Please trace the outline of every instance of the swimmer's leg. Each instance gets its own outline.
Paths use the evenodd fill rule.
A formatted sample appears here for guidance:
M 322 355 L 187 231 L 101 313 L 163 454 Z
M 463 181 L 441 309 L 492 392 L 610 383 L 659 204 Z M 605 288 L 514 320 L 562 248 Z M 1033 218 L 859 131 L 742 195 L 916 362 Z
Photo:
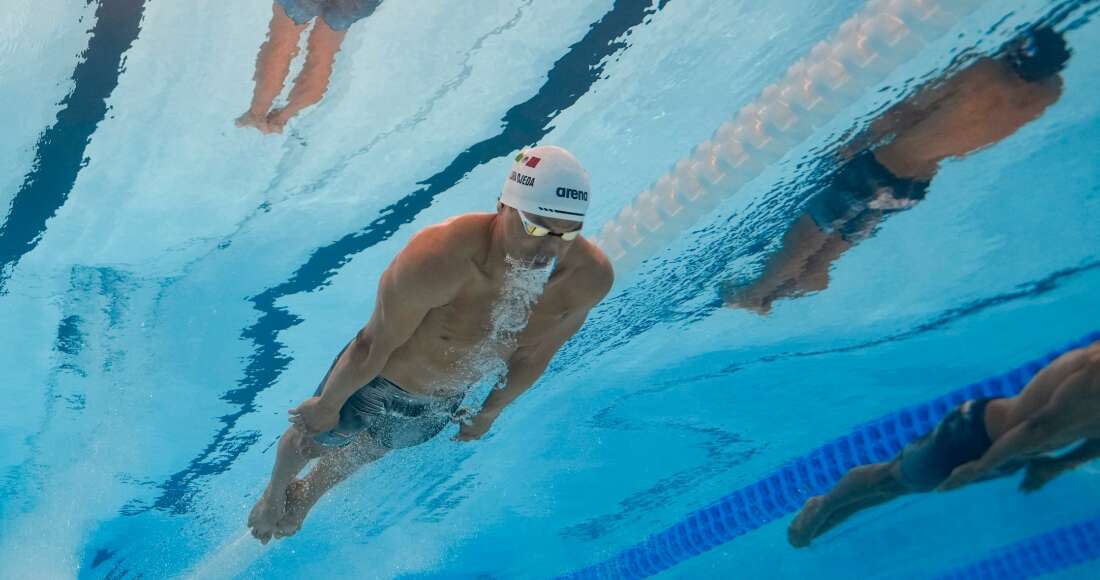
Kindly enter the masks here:
M 236 124 L 241 127 L 252 126 L 266 133 L 271 132 L 266 118 L 273 101 L 282 90 L 289 71 L 290 63 L 297 53 L 299 37 L 308 24 L 298 24 L 288 16 L 282 6 L 276 1 L 273 5 L 273 16 L 269 26 L 268 39 L 262 44 L 258 55 L 254 79 L 256 83 L 253 97 L 249 110 L 237 119 Z
M 346 35 L 345 31 L 334 30 L 322 18 L 318 18 L 309 38 L 306 61 L 294 84 L 285 107 L 271 111 L 267 119 L 272 130 L 280 132 L 287 122 L 300 111 L 320 101 L 328 88 L 335 58 Z
M 291 483 L 287 493 L 287 507 L 285 516 L 278 521 L 275 537 L 281 538 L 292 535 L 298 531 L 309 512 L 319 499 L 331 489 L 354 473 L 361 467 L 382 457 L 388 451 L 373 443 L 368 434 L 362 431 L 351 444 L 321 458 L 306 477 Z
M 252 535 L 265 544 L 270 540 L 277 530 L 277 523 L 286 515 L 287 507 L 288 488 L 298 474 L 311 459 L 325 455 L 333 451 L 318 444 L 310 437 L 305 435 L 295 427 L 290 427 L 284 434 L 278 444 L 275 464 L 270 482 L 250 513 L 248 522 Z
M 799 274 L 795 285 L 797 294 L 802 294 L 826 290 L 830 280 L 830 270 L 833 263 L 852 247 L 851 243 L 844 239 L 841 235 L 833 233 L 828 235 L 825 241 L 816 253 L 807 257 L 804 270 Z
M 812 540 L 841 523 L 859 511 L 887 502 L 910 492 L 901 482 L 897 460 L 892 462 L 862 466 L 851 469 L 827 495 L 810 498 L 789 527 L 788 538 L 793 547 L 807 547 Z
M 809 215 L 803 215 L 785 234 L 780 248 L 767 259 L 767 263 L 761 276 L 750 285 L 742 289 L 734 295 L 724 297 L 728 306 L 750 309 L 760 314 L 769 314 L 774 300 L 794 294 L 797 290 L 797 281 L 803 276 L 809 262 L 828 242 L 830 235 L 822 231 Z

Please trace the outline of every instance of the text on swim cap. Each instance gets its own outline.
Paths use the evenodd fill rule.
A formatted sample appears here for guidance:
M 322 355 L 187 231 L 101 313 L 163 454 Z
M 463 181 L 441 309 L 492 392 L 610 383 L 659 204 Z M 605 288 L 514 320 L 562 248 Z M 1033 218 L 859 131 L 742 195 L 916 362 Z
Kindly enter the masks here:
M 558 198 L 566 198 L 588 202 L 588 192 L 569 188 L 560 187 L 555 191 Z
M 535 178 L 530 176 L 519 173 L 515 171 L 512 171 L 509 178 L 512 181 L 514 181 L 524 186 L 533 187 L 535 182 Z

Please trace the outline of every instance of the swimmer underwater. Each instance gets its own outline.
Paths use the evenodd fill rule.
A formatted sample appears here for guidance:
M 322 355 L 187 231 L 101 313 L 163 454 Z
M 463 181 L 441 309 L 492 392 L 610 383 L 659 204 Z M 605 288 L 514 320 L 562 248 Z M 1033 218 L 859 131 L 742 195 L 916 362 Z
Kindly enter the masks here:
M 524 151 L 514 161 L 494 213 L 464 214 L 418 232 L 382 274 L 371 319 L 339 354 L 313 396 L 289 412 L 291 425 L 280 440 L 271 480 L 247 519 L 252 535 L 263 543 L 295 534 L 317 500 L 357 469 L 394 449 L 416 446 L 433 438 L 457 418 L 458 408 L 468 388 L 482 379 L 486 366 L 476 359 L 488 352 L 503 362 L 506 370 L 478 413 L 461 421 L 456 440 L 469 441 L 484 436 L 503 409 L 536 382 L 560 347 L 581 328 L 590 310 L 609 293 L 614 275 L 608 257 L 579 233 L 589 204 L 589 175 L 569 152 L 556 146 L 541 146 Z M 494 308 L 507 288 L 508 275 L 518 269 L 552 269 L 541 291 L 523 312 L 526 324 L 514 334 L 502 337 L 493 332 Z M 298 475 L 312 459 L 319 459 L 309 474 L 299 480 Z
M 1100 346 L 1100 341 L 1064 354 L 1038 373 L 1018 395 L 1006 398 L 981 398 L 968 401 L 946 415 L 932 432 L 908 445 L 892 461 L 853 468 L 827 494 L 809 499 L 788 529 L 789 544 L 798 548 L 806 547 L 815 539 L 859 512 L 909 494 L 936 490 L 947 491 L 973 483 L 1010 476 L 1024 468 L 1026 474 L 1020 486 L 1025 493 L 1037 491 L 1058 476 L 1100 457 Z M 1076 443 L 1067 453 L 1058 453 Z
M 1035 120 L 1062 97 L 1061 73 L 1072 55 L 1063 33 L 1046 26 L 1022 33 L 993 57 L 984 57 L 916 92 L 875 119 L 868 128 L 843 148 L 835 170 L 808 201 L 804 211 L 784 234 L 779 250 L 769 256 L 763 272 L 755 281 L 739 287 L 728 283 L 724 289 L 726 305 L 769 315 L 775 302 L 827 289 L 833 264 L 856 245 L 871 237 L 889 217 L 913 208 L 925 199 L 944 161 L 963 157 L 1000 142 Z

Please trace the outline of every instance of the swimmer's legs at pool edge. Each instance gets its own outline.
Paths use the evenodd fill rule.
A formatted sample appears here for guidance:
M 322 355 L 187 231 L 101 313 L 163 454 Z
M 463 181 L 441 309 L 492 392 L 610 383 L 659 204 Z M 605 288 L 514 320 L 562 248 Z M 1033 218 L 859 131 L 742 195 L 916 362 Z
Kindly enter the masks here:
M 268 39 L 262 44 L 258 54 L 254 79 L 256 84 L 250 108 L 236 120 L 236 126 L 241 127 L 252 126 L 264 133 L 272 133 L 267 119 L 270 108 L 274 100 L 282 90 L 292 61 L 298 52 L 298 42 L 301 34 L 309 24 L 298 24 L 288 16 L 282 6 L 275 2 L 273 6 L 273 15 L 269 25 Z
M 336 55 L 339 51 L 347 32 L 333 30 L 322 18 L 318 18 L 309 36 L 306 62 L 296 79 L 285 106 L 271 111 L 267 118 L 269 129 L 274 132 L 281 132 L 286 123 L 301 110 L 319 102 L 327 91 Z
M 830 492 L 824 495 L 809 499 L 789 527 L 788 534 L 789 543 L 796 548 L 806 547 L 817 537 L 838 525 L 859 511 L 890 501 L 911 492 L 900 480 L 899 462 L 895 460 L 890 462 L 862 466 L 851 469 Z
M 383 456 L 384 451 L 370 444 L 365 433 L 344 448 L 336 449 L 323 447 L 292 425 L 282 436 L 277 447 L 277 455 L 270 482 L 250 513 L 248 523 L 253 536 L 265 544 L 273 537 L 283 537 L 291 535 L 297 531 L 309 510 L 323 494 L 363 465 Z M 296 481 L 297 474 L 314 458 L 321 459 L 307 477 Z

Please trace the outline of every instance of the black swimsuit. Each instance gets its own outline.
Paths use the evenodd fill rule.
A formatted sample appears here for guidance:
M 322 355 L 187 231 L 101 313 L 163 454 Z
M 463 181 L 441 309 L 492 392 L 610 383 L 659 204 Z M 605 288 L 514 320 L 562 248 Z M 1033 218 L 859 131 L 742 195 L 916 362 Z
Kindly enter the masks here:
M 911 443 L 902 450 L 900 457 L 900 470 L 902 482 L 908 487 L 916 491 L 928 491 L 937 487 L 947 479 L 955 468 L 980 458 L 991 448 L 992 442 L 985 425 L 985 410 L 991 399 L 980 398 L 971 401 L 949 412 L 931 433 Z M 1025 462 L 1011 462 L 984 479 L 991 479 L 1011 474 L 1023 466 Z
M 909 208 L 925 197 L 930 182 L 898 177 L 878 161 L 871 150 L 866 150 L 851 159 L 838 170 L 824 190 L 814 196 L 807 205 L 807 212 L 817 225 L 826 233 L 838 233 L 846 240 L 854 242 L 869 236 L 878 217 Z M 877 199 L 879 207 L 871 207 Z

